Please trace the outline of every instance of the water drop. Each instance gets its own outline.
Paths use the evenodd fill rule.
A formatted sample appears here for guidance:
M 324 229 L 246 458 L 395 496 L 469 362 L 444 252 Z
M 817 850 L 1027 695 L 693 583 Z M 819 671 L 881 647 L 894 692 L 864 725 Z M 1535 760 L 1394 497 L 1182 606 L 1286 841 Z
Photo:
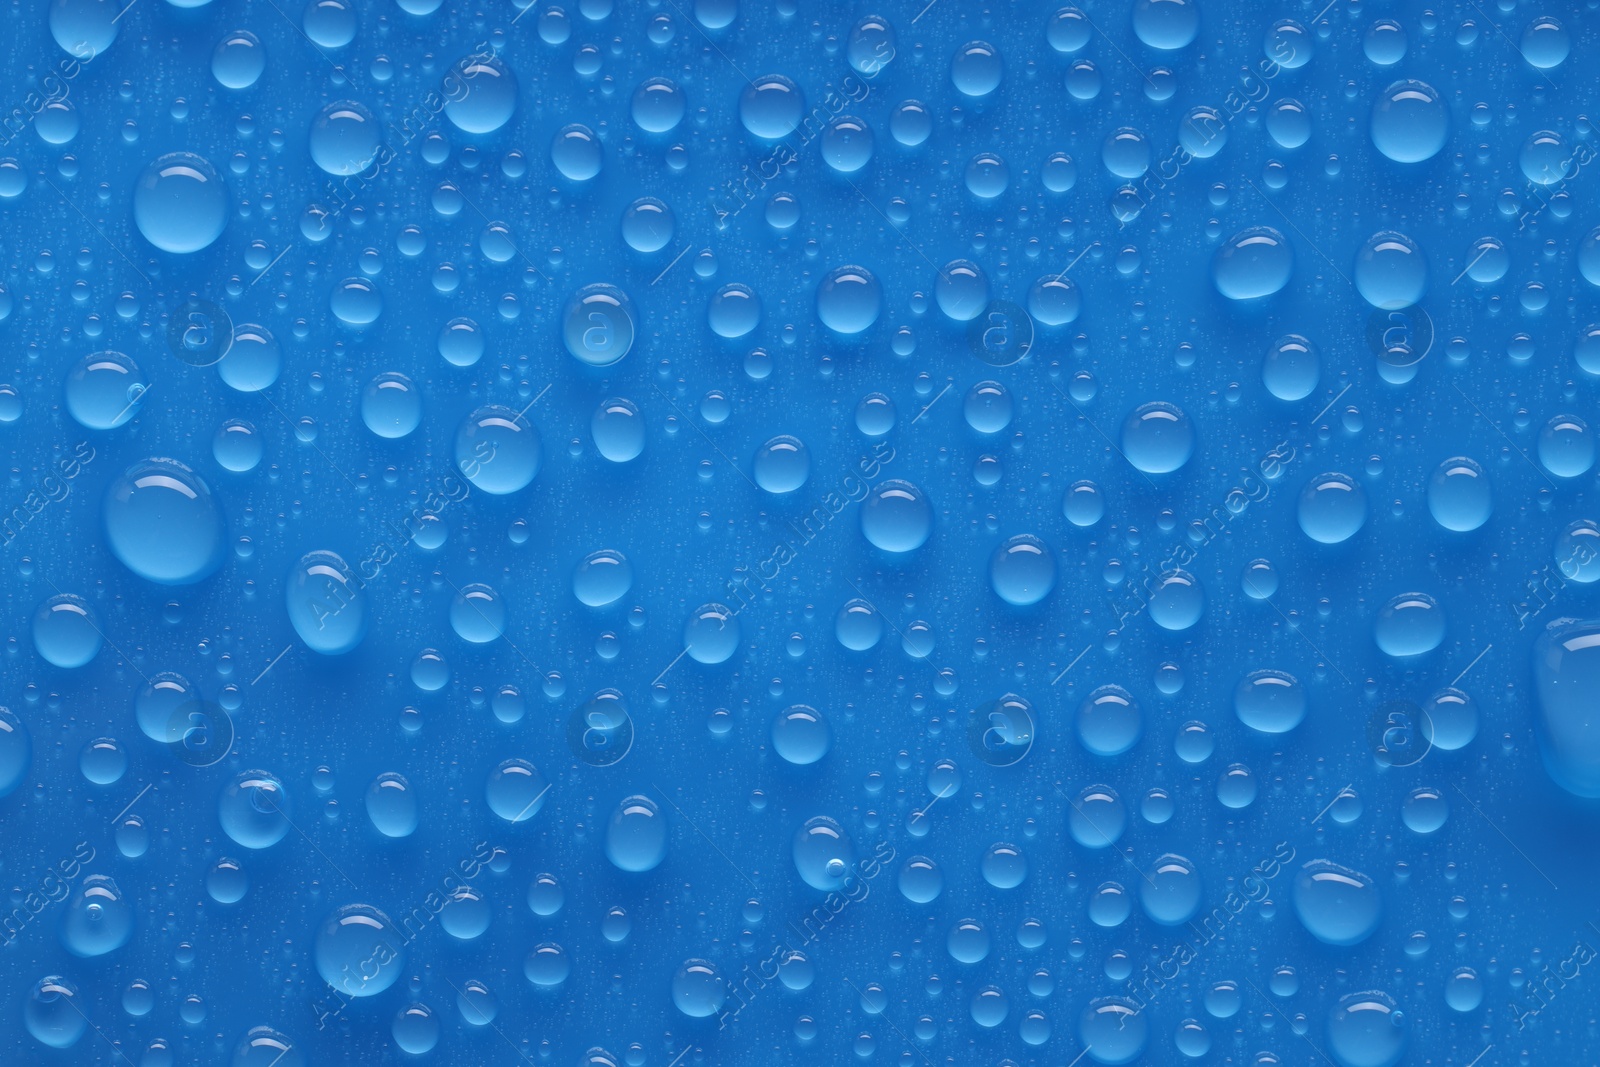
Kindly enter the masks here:
M 710 665 L 720 664 L 731 658 L 739 647 L 741 628 L 736 612 L 720 603 L 708 603 L 695 610 L 685 624 L 683 638 L 688 656 L 698 662 Z
M 1320 378 L 1320 361 L 1315 344 L 1299 334 L 1289 334 L 1278 339 L 1268 350 L 1262 365 L 1262 380 L 1269 392 L 1280 401 L 1292 402 L 1302 400 L 1315 391 Z
M 1367 516 L 1366 494 L 1354 480 L 1340 473 L 1328 473 L 1309 480 L 1299 496 L 1297 516 L 1302 531 L 1313 540 L 1323 544 L 1337 544 L 1348 540 L 1364 526 Z
M 1167 926 L 1177 926 L 1187 923 L 1199 909 L 1203 888 L 1199 873 L 1191 861 L 1180 855 L 1169 853 L 1158 858 L 1139 884 L 1140 900 L 1146 914 L 1153 922 Z
M 811 464 L 809 451 L 799 439 L 789 435 L 780 435 L 769 440 L 758 449 L 753 460 L 753 473 L 756 484 L 769 493 L 779 495 L 794 492 L 804 485 L 809 476 Z
M 972 41 L 956 50 L 951 62 L 951 79 L 957 90 L 965 96 L 975 98 L 987 96 L 999 87 L 1004 71 L 1003 61 L 997 49 L 991 44 L 981 41 Z
M 768 140 L 777 140 L 788 136 L 798 128 L 805 109 L 804 97 L 793 81 L 780 75 L 765 75 L 757 78 L 742 91 L 739 104 L 740 120 L 747 131 L 756 137 Z
M 219 797 L 218 812 L 220 824 L 229 838 L 242 847 L 258 850 L 268 848 L 280 841 L 289 831 L 291 823 L 286 813 L 287 801 L 283 784 L 277 777 L 265 771 L 251 770 L 236 775 L 224 788 Z
M 221 235 L 226 224 L 229 206 L 227 192 L 219 175 L 208 160 L 191 152 L 175 152 L 158 158 L 145 167 L 135 187 L 133 198 L 133 212 L 137 228 L 151 244 L 166 252 L 185 254 L 208 248 Z
M 266 64 L 266 54 L 264 46 L 256 35 L 246 30 L 239 30 L 226 35 L 216 46 L 212 55 L 212 74 L 223 88 L 239 90 L 253 86 L 264 72 Z
M 514 74 L 496 55 L 467 57 L 455 66 L 445 80 L 444 86 L 448 94 L 444 109 L 446 116 L 452 124 L 465 133 L 478 135 L 491 133 L 504 127 L 514 113 L 518 95 L 518 83 Z
M 502 819 L 510 823 L 526 822 L 534 818 L 542 808 L 549 786 L 537 768 L 527 760 L 513 757 L 502 762 L 491 772 L 486 781 L 486 800 L 491 810 Z
M 1283 234 L 1270 226 L 1256 226 L 1240 231 L 1223 244 L 1215 255 L 1212 265 L 1212 279 L 1219 293 L 1230 300 L 1241 301 L 1258 299 L 1273 295 L 1283 289 L 1290 279 L 1294 264 L 1293 250 Z
M 70 371 L 65 384 L 66 406 L 73 418 L 89 430 L 108 430 L 122 426 L 138 414 L 150 383 L 147 376 L 133 360 L 120 352 L 104 351 L 86 356 Z
M 1159 401 L 1144 404 L 1133 410 L 1124 421 L 1121 434 L 1121 451 L 1135 468 L 1147 474 L 1165 474 L 1178 470 L 1188 462 L 1195 449 L 1195 431 L 1187 415 L 1174 404 Z
M 612 864 L 622 871 L 639 872 L 653 870 L 665 859 L 668 846 L 668 829 L 665 816 L 653 801 L 641 795 L 635 795 L 622 800 L 614 810 L 607 825 L 605 841 L 605 854 Z
M 1303 686 L 1294 676 L 1278 670 L 1258 670 L 1247 675 L 1235 689 L 1234 704 L 1237 717 L 1247 726 L 1263 734 L 1282 734 L 1294 729 L 1304 720 L 1307 708 L 1307 697 Z
M 487 405 L 476 410 L 461 423 L 455 436 L 454 455 L 457 469 L 474 487 L 492 495 L 506 495 L 517 492 L 529 485 L 538 474 L 542 459 L 542 446 L 538 432 L 520 413 L 499 405 Z
M 1346 995 L 1341 998 L 1336 1009 L 1330 1014 L 1327 1029 L 1329 1050 L 1340 1067 L 1394 1067 L 1402 1058 L 1406 1049 L 1409 1026 L 1393 999 L 1383 992 L 1374 990 Z
M 792 855 L 796 870 L 807 885 L 824 892 L 833 892 L 844 888 L 848 880 L 854 878 L 855 853 L 852 842 L 840 824 L 827 816 L 817 816 L 808 820 L 795 832 L 792 842 Z
M 326 173 L 336 177 L 345 177 L 363 173 L 373 166 L 380 154 L 381 134 L 377 120 L 365 106 L 354 101 L 344 100 L 325 105 L 311 125 L 309 137 L 309 151 L 313 162 Z
M 825 718 L 815 709 L 806 705 L 795 705 L 777 715 L 773 722 L 771 733 L 774 751 L 785 761 L 796 766 L 806 766 L 817 762 L 828 752 L 831 742 L 831 731 Z
M 1009 539 L 994 551 L 990 564 L 990 583 L 996 594 L 1009 604 L 1021 607 L 1031 606 L 1045 598 L 1054 588 L 1056 577 L 1056 565 L 1053 553 L 1039 538 L 1029 534 L 1020 534 Z
M 316 934 L 313 953 L 316 967 L 323 980 L 344 996 L 361 998 L 377 995 L 392 986 L 404 970 L 406 939 L 381 910 L 365 904 L 351 904 L 338 909 L 322 923 Z
M 818 287 L 816 300 L 817 314 L 824 325 L 835 332 L 846 335 L 859 334 L 873 325 L 879 317 L 882 303 L 881 287 L 873 274 L 864 267 L 848 265 L 836 268 L 828 273 Z
M 1544 767 L 1556 784 L 1578 797 L 1600 797 L 1600 723 L 1592 713 L 1593 694 L 1600 690 L 1600 622 L 1565 619 L 1553 623 L 1534 645 L 1533 666 L 1537 698 L 1536 726 Z
M 309 649 L 324 655 L 342 655 L 357 647 L 365 637 L 368 620 L 367 597 L 362 584 L 341 556 L 330 551 L 317 550 L 305 554 L 291 571 L 285 586 L 286 612 L 296 632 Z
M 94 659 L 103 645 L 103 638 L 97 618 L 87 601 L 75 594 L 59 594 L 44 601 L 34 613 L 31 631 L 34 648 L 42 658 L 54 666 L 64 669 L 74 669 L 84 666 Z
M 109 485 L 101 508 L 109 549 L 133 574 L 160 585 L 185 585 L 199 582 L 214 573 L 224 561 L 226 532 L 219 509 L 207 485 L 188 466 L 171 459 L 155 458 L 131 465 Z
M 423 409 L 422 397 L 410 379 L 397 372 L 385 372 L 372 379 L 364 389 L 361 404 L 362 419 L 369 430 L 380 437 L 393 440 L 403 438 L 412 433 L 420 423 Z
M 80 1005 L 78 990 L 75 984 L 64 978 L 52 975 L 40 979 L 30 987 L 24 1005 L 24 1021 L 29 1034 L 37 1041 L 49 1048 L 63 1049 L 73 1047 L 88 1029 L 88 1016 Z M 55 11 L 63 6 L 58 0 L 52 9 L 52 28 L 55 23 Z
M 1092 754 L 1105 757 L 1118 756 L 1130 750 L 1142 736 L 1142 718 L 1139 705 L 1128 691 L 1116 685 L 1106 685 L 1095 690 L 1080 703 L 1075 723 L 1076 734 L 1083 747 Z
M 1131 1000 L 1120 997 L 1100 997 L 1092 1000 L 1079 1016 L 1078 1039 L 1085 1047 L 1089 1057 L 1098 1063 L 1113 1066 L 1128 1064 L 1139 1058 L 1145 1049 L 1148 1026 L 1146 1017 Z M 1150 4 L 1153 0 L 1139 0 L 1144 4 Z
M 1296 913 L 1308 932 L 1326 945 L 1349 946 L 1363 942 L 1375 932 L 1382 917 L 1383 901 L 1379 889 L 1367 875 L 1324 859 L 1318 859 L 1305 863 L 1297 874 L 1292 889 L 1292 899 Z
M 671 989 L 673 1003 L 683 1015 L 693 1018 L 705 1018 L 720 1012 L 727 1000 L 728 986 L 715 965 L 703 959 L 688 959 L 680 966 L 672 978 Z
M 1391 657 L 1402 658 L 1421 655 L 1437 648 L 1444 638 L 1446 625 L 1443 611 L 1432 597 L 1426 594 L 1413 592 L 1401 594 L 1389 600 L 1380 610 L 1374 625 L 1374 636 L 1380 650 Z
M 1370 121 L 1370 132 L 1373 143 L 1384 156 L 1399 163 L 1416 163 L 1431 159 L 1445 146 L 1449 132 L 1449 112 L 1436 90 L 1425 82 L 1414 80 L 1392 82 L 1378 97 L 1373 106 Z

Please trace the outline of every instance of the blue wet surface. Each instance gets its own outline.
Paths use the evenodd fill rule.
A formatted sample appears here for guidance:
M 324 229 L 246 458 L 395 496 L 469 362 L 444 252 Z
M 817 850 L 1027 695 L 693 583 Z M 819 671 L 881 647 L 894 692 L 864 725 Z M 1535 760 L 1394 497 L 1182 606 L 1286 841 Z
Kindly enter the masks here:
M 1599 765 L 1595 444 L 1600 238 L 1592 203 L 1594 5 L 1222 4 L 1208 0 L 973 8 L 946 0 L 887 8 L 589 0 L 564 8 L 320 0 L 308 7 L 71 0 L 11 12 L 1 173 L 0 558 L 7 643 L 0 665 L 0 1063 L 314 1064 L 1428 1064 L 1592 1063 Z

